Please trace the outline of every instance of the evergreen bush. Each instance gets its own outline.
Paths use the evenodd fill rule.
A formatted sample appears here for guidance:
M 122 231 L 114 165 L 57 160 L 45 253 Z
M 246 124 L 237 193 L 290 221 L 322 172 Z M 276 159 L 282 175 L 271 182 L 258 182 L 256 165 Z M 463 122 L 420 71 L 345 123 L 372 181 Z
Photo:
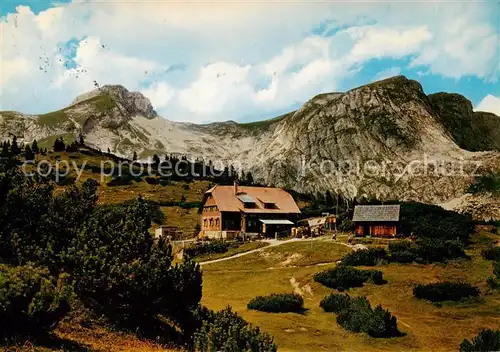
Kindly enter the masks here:
M 0 336 L 7 338 L 26 336 L 37 336 L 52 331 L 64 316 L 69 312 L 73 295 L 72 287 L 68 283 L 68 275 L 61 275 L 57 278 L 52 278 L 47 270 L 29 266 L 12 267 L 7 265 L 0 265 L 0 327 Z
M 185 255 L 191 258 L 207 254 L 211 254 L 226 253 L 230 247 L 230 243 L 219 240 L 209 241 L 201 243 L 202 242 L 196 243 L 184 249 L 184 255 Z
M 347 266 L 339 266 L 337 267 L 319 272 L 314 275 L 314 280 L 330 288 L 342 290 L 354 287 L 361 287 L 366 282 L 371 282 L 375 284 L 381 284 L 385 283 L 382 272 L 375 270 L 362 270 Z
M 202 352 L 228 351 L 277 352 L 277 347 L 272 337 L 266 333 L 260 331 L 259 327 L 254 327 L 246 322 L 243 318 L 236 313 L 232 311 L 231 307 L 228 307 L 216 313 L 209 313 L 207 318 L 203 322 L 201 327 L 194 335 L 194 350 Z
M 293 312 L 300 313 L 304 309 L 303 306 L 304 302 L 302 296 L 298 294 L 294 293 L 283 293 L 281 294 L 273 294 L 266 296 L 258 296 L 253 299 L 248 303 L 247 308 L 249 309 L 262 311 L 267 312 L 278 313 Z
M 392 337 L 402 335 L 397 326 L 397 318 L 391 315 L 389 311 L 384 309 L 379 305 L 373 309 L 366 297 L 351 298 L 348 294 L 331 294 L 321 301 L 320 306 L 327 312 L 333 312 L 337 314 L 337 323 L 347 330 L 354 332 L 363 332 L 373 337 Z
M 349 295 L 345 294 L 334 293 L 325 297 L 320 303 L 320 307 L 326 312 L 340 313 L 343 310 L 349 306 L 351 299 Z
M 489 248 L 483 249 L 481 253 L 484 259 L 496 261 L 500 261 L 500 246 L 490 246 Z
M 478 297 L 480 292 L 478 288 L 463 282 L 446 282 L 440 282 L 428 284 L 419 284 L 413 289 L 413 293 L 416 298 L 428 300 L 432 302 L 451 301 L 456 301 L 467 298 Z
M 500 351 L 500 330 L 482 329 L 478 335 L 474 337 L 471 341 L 464 339 L 460 345 L 460 352 L 481 352 Z
M 342 265 L 356 266 L 361 265 L 370 266 L 374 266 L 383 261 L 387 257 L 387 253 L 385 249 L 381 248 L 370 248 L 364 249 L 354 251 L 349 253 L 342 258 Z

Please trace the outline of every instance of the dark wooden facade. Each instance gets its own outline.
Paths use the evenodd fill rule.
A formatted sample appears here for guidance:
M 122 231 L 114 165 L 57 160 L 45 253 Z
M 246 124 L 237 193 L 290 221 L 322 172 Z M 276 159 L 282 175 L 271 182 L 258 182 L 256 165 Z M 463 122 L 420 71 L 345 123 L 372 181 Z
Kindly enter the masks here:
M 398 232 L 398 223 L 383 222 L 385 223 L 373 222 L 374 223 L 367 222 L 362 223 L 357 223 L 355 229 L 355 234 L 358 236 L 362 236 L 385 237 L 395 237 Z
M 363 205 L 361 206 L 356 206 L 354 210 L 353 221 L 355 224 L 355 235 L 360 236 L 387 237 L 396 237 L 399 232 L 399 227 L 400 205 Z
M 300 211 L 292 197 L 286 192 L 280 189 L 245 187 L 241 189 L 236 186 L 233 187 L 217 186 L 206 192 L 200 212 L 200 218 L 201 236 L 216 238 L 231 238 L 242 234 L 249 235 L 263 235 L 271 237 L 284 232 L 290 232 L 291 228 L 298 218 Z M 244 195 L 250 197 L 255 203 L 246 204 L 237 197 Z M 273 220 L 277 222 L 290 222 L 293 224 L 264 224 L 262 220 Z

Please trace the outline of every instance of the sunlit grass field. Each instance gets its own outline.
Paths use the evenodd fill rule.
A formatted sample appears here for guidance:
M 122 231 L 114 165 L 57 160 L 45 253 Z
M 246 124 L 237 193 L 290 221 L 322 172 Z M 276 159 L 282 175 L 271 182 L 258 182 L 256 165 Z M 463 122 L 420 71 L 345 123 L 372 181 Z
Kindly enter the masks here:
M 455 351 L 463 339 L 473 337 L 482 328 L 498 328 L 500 324 L 500 293 L 487 293 L 486 280 L 492 273 L 492 264 L 481 257 L 480 250 L 499 237 L 483 230 L 473 236 L 474 242 L 468 252 L 472 259 L 454 261 L 444 264 L 419 265 L 415 264 L 388 264 L 375 267 L 383 272 L 388 283 L 380 286 L 368 284 L 361 288 L 354 288 L 347 292 L 354 296 L 367 296 L 373 306 L 380 304 L 398 318 L 399 328 L 406 336 L 388 339 L 372 338 L 367 335 L 348 332 L 338 325 L 334 314 L 323 312 L 319 305 L 321 298 L 334 291 L 314 282 L 312 278 L 315 273 L 331 266 L 350 249 L 337 243 L 318 242 L 317 246 L 326 246 L 319 250 L 311 249 L 311 241 L 297 242 L 263 250 L 260 254 L 253 254 L 227 261 L 203 266 L 203 298 L 202 303 L 213 309 L 220 309 L 229 304 L 246 319 L 274 336 L 281 351 L 338 351 L 342 350 L 361 351 L 389 350 L 394 351 Z M 482 293 L 480 299 L 439 306 L 413 298 L 412 290 L 416 284 L 454 279 L 464 280 L 479 287 Z M 245 305 L 255 296 L 295 291 L 303 293 L 307 311 L 303 314 L 288 313 L 284 314 L 266 313 L 248 310 Z M 322 265 L 327 257 L 332 264 Z

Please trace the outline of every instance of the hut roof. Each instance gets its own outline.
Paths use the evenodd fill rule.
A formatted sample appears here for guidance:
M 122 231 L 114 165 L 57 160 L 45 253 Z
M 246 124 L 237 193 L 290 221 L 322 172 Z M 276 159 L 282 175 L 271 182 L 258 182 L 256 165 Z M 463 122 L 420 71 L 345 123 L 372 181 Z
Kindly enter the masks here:
M 220 186 L 218 185 L 207 191 L 204 198 L 203 203 L 205 203 L 209 195 L 213 196 L 220 211 L 231 212 L 258 213 L 278 213 L 282 214 L 287 213 L 296 214 L 300 214 L 300 211 L 292 196 L 287 192 L 280 188 L 262 187 L 238 186 L 236 194 L 234 186 Z M 245 207 L 245 203 L 250 203 L 255 205 L 251 208 Z M 266 204 L 273 203 L 274 208 L 267 208 Z
M 400 205 L 359 205 L 355 206 L 353 218 L 352 222 L 395 222 L 399 221 L 400 215 Z

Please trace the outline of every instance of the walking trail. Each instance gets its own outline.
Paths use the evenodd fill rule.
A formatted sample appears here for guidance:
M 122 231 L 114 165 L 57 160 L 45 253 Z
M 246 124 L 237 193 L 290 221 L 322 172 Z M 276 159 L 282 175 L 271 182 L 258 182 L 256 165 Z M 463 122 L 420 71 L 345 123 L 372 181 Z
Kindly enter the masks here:
M 312 241 L 309 239 L 294 238 L 287 240 L 266 239 L 261 241 L 269 243 L 269 246 L 252 250 L 245 252 L 240 253 L 227 257 L 211 260 L 199 263 L 200 266 L 229 260 L 237 258 L 264 250 L 271 247 L 275 247 L 281 245 L 293 242 L 304 241 Z M 363 249 L 367 248 L 363 244 L 352 245 L 341 242 L 333 242 L 335 243 L 349 247 L 354 250 Z M 313 241 L 324 240 L 328 239 L 325 237 L 318 237 L 312 239 Z

